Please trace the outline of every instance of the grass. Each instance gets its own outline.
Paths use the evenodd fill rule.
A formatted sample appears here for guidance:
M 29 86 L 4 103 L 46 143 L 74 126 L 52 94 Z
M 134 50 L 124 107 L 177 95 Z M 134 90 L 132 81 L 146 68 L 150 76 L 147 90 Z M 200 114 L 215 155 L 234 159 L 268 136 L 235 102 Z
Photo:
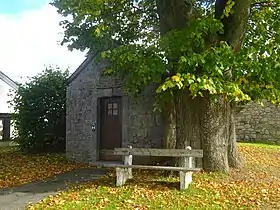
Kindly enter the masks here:
M 246 168 L 231 170 L 229 175 L 216 173 L 195 173 L 193 176 L 193 181 L 190 187 L 184 191 L 178 191 L 179 181 L 177 176 L 170 177 L 159 171 L 133 170 L 134 178 L 126 183 L 126 185 L 120 188 L 115 187 L 115 175 L 114 171 L 103 177 L 99 181 L 76 186 L 69 191 L 61 192 L 56 196 L 49 197 L 34 206 L 30 205 L 28 209 L 101 209 L 187 209 L 280 209 L 280 146 L 260 144 L 239 143 L 239 149 L 246 161 Z
M 6 188 L 15 186 L 23 184 L 34 181 L 42 180 L 60 173 L 71 170 L 75 168 L 81 167 L 81 165 L 76 164 L 68 162 L 63 154 L 47 154 L 35 155 L 25 154 L 19 151 L 18 147 L 0 147 L 0 188 Z
M 280 145 L 274 144 L 269 144 L 264 142 L 262 143 L 258 143 L 242 142 L 243 143 L 239 143 L 239 145 L 244 146 L 251 146 L 260 148 L 269 149 L 279 149 Z

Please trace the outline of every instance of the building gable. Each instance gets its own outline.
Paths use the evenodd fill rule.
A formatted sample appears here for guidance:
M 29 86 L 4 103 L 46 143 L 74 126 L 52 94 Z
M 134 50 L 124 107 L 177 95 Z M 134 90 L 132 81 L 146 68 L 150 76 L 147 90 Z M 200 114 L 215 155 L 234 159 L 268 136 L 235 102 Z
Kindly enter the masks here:
M 15 90 L 17 90 L 19 88 L 19 84 L 14 81 L 9 77 L 1 71 L 0 72 L 0 79 L 7 84 L 12 88 Z

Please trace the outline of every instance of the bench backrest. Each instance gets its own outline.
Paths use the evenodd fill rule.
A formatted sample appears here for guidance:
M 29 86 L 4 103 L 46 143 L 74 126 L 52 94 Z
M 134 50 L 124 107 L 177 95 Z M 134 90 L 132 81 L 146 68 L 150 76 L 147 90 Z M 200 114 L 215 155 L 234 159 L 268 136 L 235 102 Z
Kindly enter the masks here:
M 152 156 L 171 157 L 191 157 L 202 158 L 203 156 L 203 150 L 199 150 L 181 149 L 164 149 L 144 148 L 115 148 L 114 150 L 114 154 L 117 155 L 121 155 L 126 156 L 130 155 L 135 156 Z

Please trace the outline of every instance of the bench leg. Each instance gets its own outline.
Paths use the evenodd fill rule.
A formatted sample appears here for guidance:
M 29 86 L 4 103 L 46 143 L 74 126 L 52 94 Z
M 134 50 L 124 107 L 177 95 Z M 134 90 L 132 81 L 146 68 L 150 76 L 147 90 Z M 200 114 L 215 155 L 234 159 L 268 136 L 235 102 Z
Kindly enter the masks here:
M 189 185 L 192 181 L 192 173 L 194 172 L 184 172 L 180 171 L 180 190 L 185 189 L 187 189 Z
M 116 186 L 123 186 L 128 178 L 129 178 L 128 169 L 124 168 L 116 168 Z
M 127 171 L 128 175 L 128 179 L 132 179 L 133 177 L 132 172 L 132 168 L 128 168 L 127 170 L 129 171 Z
M 133 156 L 131 155 L 127 155 L 129 156 L 125 156 L 124 163 L 124 165 L 132 165 Z M 128 168 L 127 171 L 128 175 L 128 179 L 132 179 L 133 178 L 132 173 L 132 168 Z M 131 146 L 128 148 L 133 148 Z

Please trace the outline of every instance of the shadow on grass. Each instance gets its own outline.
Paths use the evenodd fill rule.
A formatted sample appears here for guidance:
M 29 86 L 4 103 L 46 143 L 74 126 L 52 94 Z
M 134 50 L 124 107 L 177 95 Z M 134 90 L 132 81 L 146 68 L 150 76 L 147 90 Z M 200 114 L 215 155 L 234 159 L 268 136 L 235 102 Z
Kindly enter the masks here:
M 95 181 L 95 186 L 98 187 L 113 188 L 123 190 L 127 189 L 140 188 L 150 190 L 160 191 L 165 190 L 180 190 L 179 176 L 177 173 L 169 174 L 162 171 L 138 170 L 133 171 L 133 179 L 128 179 L 124 185 L 120 187 L 116 187 L 116 176 L 114 170 L 110 170 L 107 175 L 103 176 L 96 183 Z M 196 183 L 197 179 L 208 181 L 216 180 L 222 182 L 226 181 L 230 178 L 229 174 L 221 173 L 214 173 L 198 172 L 193 174 L 193 181 L 192 183 Z M 190 188 L 193 185 L 191 183 Z M 87 183 L 90 184 L 92 183 Z
M 152 189 L 155 190 L 162 190 L 163 188 L 167 188 L 171 190 L 176 190 L 174 189 L 179 190 L 180 188 L 180 182 L 161 181 L 147 181 L 149 182 L 142 183 L 141 186 L 147 187 L 147 186 Z M 136 184 L 136 183 L 132 181 L 132 182 L 128 183 L 130 182 L 126 183 L 130 185 Z M 139 187 L 139 182 L 138 185 Z
M 143 177 L 143 174 L 139 175 L 139 172 L 133 173 L 133 177 L 132 179 L 128 179 L 124 185 L 120 187 L 116 187 L 116 178 L 115 173 L 111 171 L 110 173 L 105 176 L 100 178 L 95 184 L 96 184 L 101 187 L 115 188 L 118 189 L 129 187 L 130 188 L 138 187 L 150 189 L 155 190 L 160 190 L 164 189 L 169 190 L 179 190 L 180 186 L 180 184 L 179 180 L 177 176 L 162 176 L 161 173 L 146 173 Z
M 145 188 L 148 190 L 156 190 L 154 191 L 160 190 L 164 190 L 162 189 L 169 190 L 179 190 L 180 188 L 180 183 L 178 182 L 160 181 L 151 181 L 139 182 L 132 179 L 131 180 L 127 180 L 127 181 L 124 186 L 118 187 L 116 186 L 116 182 L 117 181 L 113 180 L 109 182 L 103 182 L 96 184 L 99 186 L 109 188 L 114 188 L 119 189 L 128 187 L 131 188 L 137 187 L 138 188 Z

